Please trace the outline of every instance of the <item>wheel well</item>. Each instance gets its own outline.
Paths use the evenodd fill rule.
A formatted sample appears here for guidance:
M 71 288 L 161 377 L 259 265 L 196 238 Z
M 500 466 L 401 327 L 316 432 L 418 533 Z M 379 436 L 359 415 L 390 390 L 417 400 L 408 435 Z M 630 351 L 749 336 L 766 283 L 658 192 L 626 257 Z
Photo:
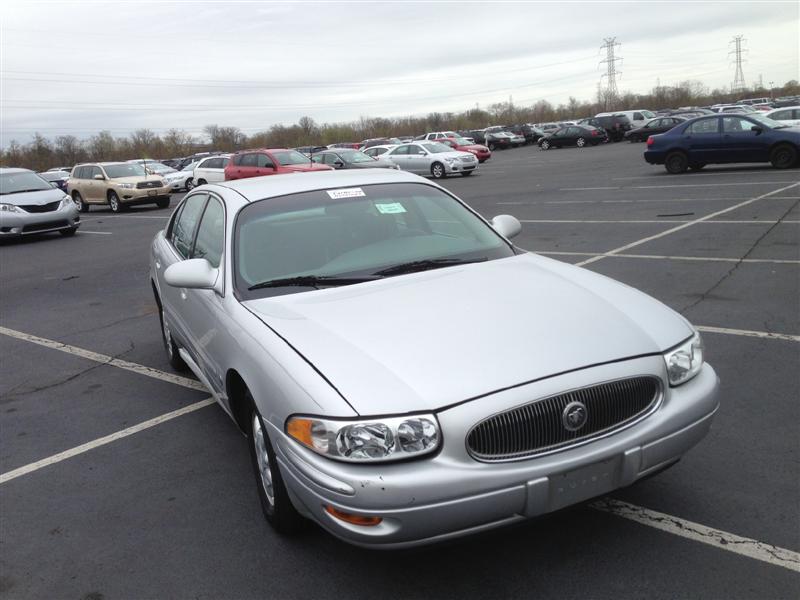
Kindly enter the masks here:
M 110 200 L 110 197 L 112 193 L 117 193 L 112 189 L 108 189 L 106 193 L 106 198 Z
M 684 149 L 679 148 L 675 148 L 673 149 L 667 150 L 664 155 L 665 161 L 670 155 L 677 154 L 681 154 L 688 158 L 688 154 L 687 153 Z
M 72 193 L 73 200 L 74 199 L 77 197 L 80 197 L 80 193 L 78 190 L 73 190 Z
M 246 433 L 247 429 L 247 421 L 249 417 L 249 408 L 245 399 L 247 387 L 243 379 L 234 369 L 230 369 L 226 376 L 226 390 L 232 415 L 241 431 Z
M 789 141 L 782 140 L 777 142 L 770 147 L 770 153 L 774 151 L 775 149 L 783 146 L 787 146 L 792 148 L 796 151 L 800 151 L 800 147 L 796 145 Z

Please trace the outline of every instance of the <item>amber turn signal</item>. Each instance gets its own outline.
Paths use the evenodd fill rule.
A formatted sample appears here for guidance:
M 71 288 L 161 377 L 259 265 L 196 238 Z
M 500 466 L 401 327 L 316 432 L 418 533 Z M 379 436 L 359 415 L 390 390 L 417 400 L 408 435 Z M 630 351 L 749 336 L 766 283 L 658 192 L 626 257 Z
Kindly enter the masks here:
M 356 515 L 345 512 L 328 505 L 324 505 L 325 511 L 336 518 L 351 524 L 362 526 L 375 526 L 380 524 L 383 519 L 379 517 Z
M 288 422 L 286 429 L 289 436 L 306 445 L 313 448 L 312 429 L 313 422 L 309 419 L 299 418 L 295 417 Z

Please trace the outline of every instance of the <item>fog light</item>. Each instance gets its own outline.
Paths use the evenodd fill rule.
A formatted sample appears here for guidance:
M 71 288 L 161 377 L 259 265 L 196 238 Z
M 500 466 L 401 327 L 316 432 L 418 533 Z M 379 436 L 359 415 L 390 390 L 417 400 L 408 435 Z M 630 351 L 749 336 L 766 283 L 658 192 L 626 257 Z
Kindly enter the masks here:
M 383 519 L 379 517 L 356 515 L 342 511 L 328 505 L 324 505 L 326 512 L 338 519 L 351 524 L 362 526 L 376 526 L 380 524 Z

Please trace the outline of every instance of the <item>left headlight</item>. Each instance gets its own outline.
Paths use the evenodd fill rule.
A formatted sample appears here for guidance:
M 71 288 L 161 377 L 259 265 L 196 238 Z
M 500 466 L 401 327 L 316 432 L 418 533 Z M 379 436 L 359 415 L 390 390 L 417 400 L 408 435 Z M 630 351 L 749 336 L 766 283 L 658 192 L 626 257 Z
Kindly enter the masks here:
M 702 340 L 699 333 L 696 331 L 692 338 L 664 354 L 670 386 L 678 386 L 692 379 L 700 370 L 704 362 L 704 348 Z
M 338 420 L 307 416 L 293 416 L 286 421 L 286 434 L 315 452 L 329 458 L 351 462 L 367 462 L 399 460 L 426 455 L 435 451 L 439 446 L 441 438 L 439 427 L 436 417 L 431 414 L 398 417 L 352 420 Z
M 64 195 L 61 200 L 60 207 L 61 208 L 67 208 L 70 206 L 74 206 L 75 204 L 72 199 L 68 195 Z
M 12 204 L 2 203 L 0 203 L 0 212 L 24 212 L 16 206 Z

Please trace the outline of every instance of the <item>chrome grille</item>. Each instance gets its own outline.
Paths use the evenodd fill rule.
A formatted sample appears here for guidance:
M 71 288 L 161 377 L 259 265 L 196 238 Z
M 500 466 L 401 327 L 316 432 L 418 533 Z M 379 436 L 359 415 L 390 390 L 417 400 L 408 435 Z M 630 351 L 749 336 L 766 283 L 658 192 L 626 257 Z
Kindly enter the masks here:
M 158 188 L 162 187 L 162 182 L 158 180 L 150 180 L 146 181 L 141 181 L 136 184 L 137 189 Z
M 631 424 L 651 411 L 658 404 L 661 394 L 661 380 L 652 376 L 638 376 L 604 383 L 571 391 L 539 400 L 495 415 L 477 424 L 467 435 L 467 449 L 474 458 L 489 461 L 501 461 L 518 459 L 549 452 L 589 440 Z M 563 422 L 563 414 L 566 407 L 572 402 L 581 402 L 586 408 L 587 417 L 585 424 L 576 431 L 567 430 Z

